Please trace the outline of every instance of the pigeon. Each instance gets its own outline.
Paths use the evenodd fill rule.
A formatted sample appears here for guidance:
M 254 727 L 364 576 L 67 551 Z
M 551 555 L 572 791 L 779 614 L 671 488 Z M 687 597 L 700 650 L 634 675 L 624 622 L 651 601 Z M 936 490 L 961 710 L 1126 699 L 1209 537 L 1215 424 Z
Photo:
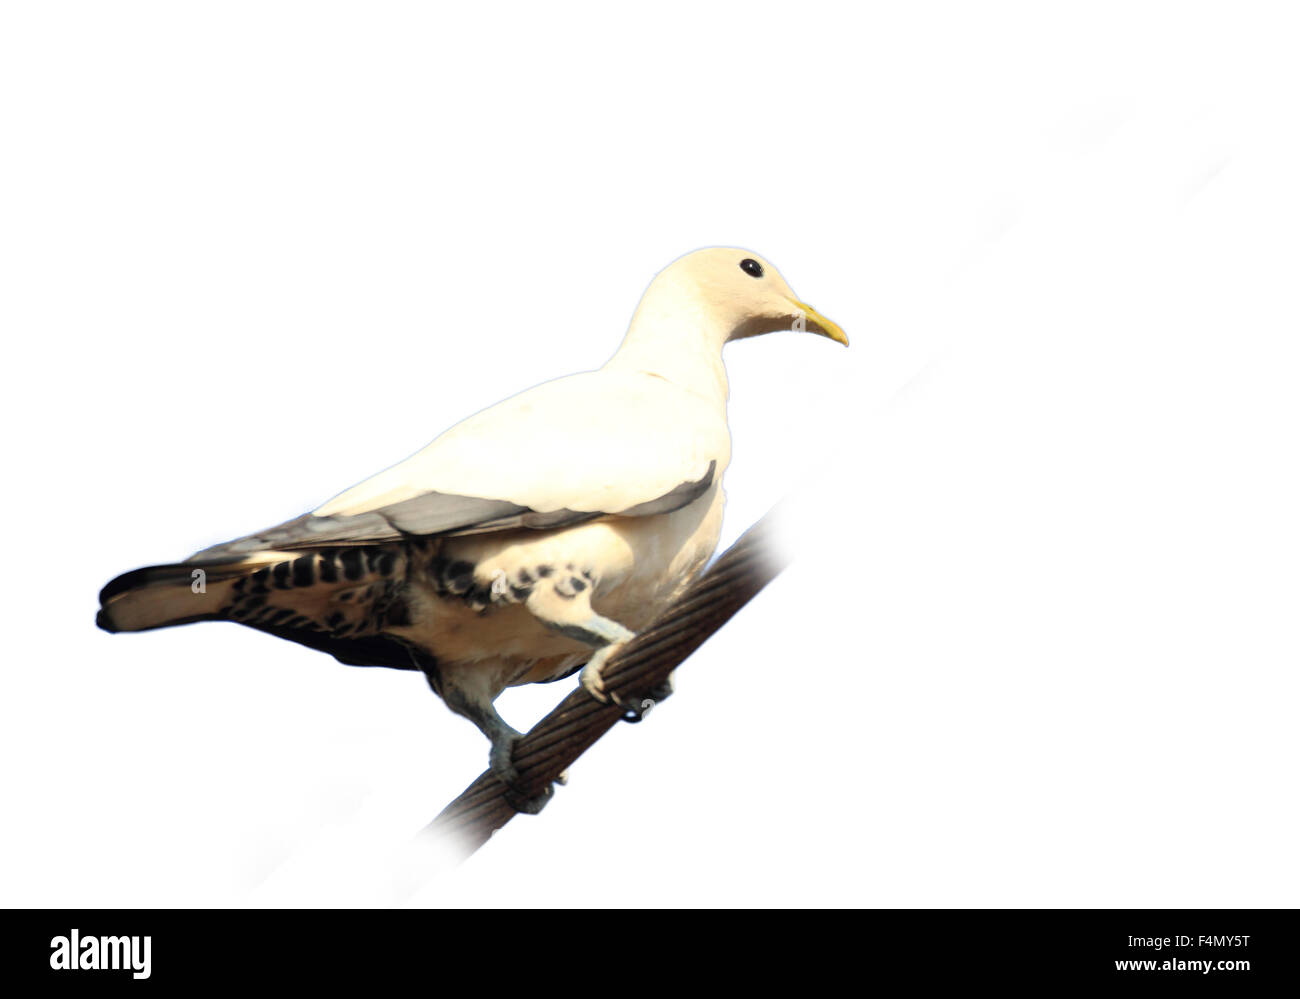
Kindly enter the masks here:
M 231 621 L 329 654 L 344 664 L 420 671 L 450 710 L 472 721 L 490 741 L 489 767 L 511 789 L 519 785 L 511 754 L 520 734 L 498 714 L 493 702 L 507 686 L 559 680 L 581 669 L 581 684 L 593 697 L 609 703 L 601 669 L 611 655 L 666 608 L 710 559 L 719 541 L 724 501 L 722 478 L 731 456 L 723 346 L 731 341 L 793 327 L 848 345 L 842 329 L 799 300 L 773 266 L 751 251 L 713 247 L 685 254 L 656 275 L 644 294 L 620 346 L 603 367 L 536 385 L 456 424 L 417 453 L 293 520 L 198 552 L 183 562 L 137 569 L 112 579 L 101 591 L 97 624 L 108 632 L 133 632 L 205 621 Z M 519 796 L 519 811 L 536 811 L 545 801 Z

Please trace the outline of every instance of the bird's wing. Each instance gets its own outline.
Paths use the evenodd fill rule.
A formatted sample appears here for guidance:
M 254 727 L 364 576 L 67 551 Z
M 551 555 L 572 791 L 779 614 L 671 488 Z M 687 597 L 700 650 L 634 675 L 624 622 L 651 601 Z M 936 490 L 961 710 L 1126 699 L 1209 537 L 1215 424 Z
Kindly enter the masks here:
M 190 561 L 226 560 L 266 549 L 286 550 L 376 544 L 411 536 L 449 536 L 525 528 L 556 528 L 608 516 L 649 516 L 681 508 L 703 494 L 722 473 L 730 456 L 726 420 L 709 403 L 653 375 L 602 370 L 548 382 L 481 412 L 450 429 L 422 451 L 337 496 L 317 510 L 280 525 L 198 552 Z

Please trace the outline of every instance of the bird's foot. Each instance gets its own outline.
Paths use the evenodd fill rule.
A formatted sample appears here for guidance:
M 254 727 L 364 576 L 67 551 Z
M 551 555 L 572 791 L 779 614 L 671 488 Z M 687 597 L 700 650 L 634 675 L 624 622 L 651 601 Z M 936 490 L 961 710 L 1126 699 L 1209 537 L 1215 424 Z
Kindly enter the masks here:
M 539 814 L 554 795 L 554 784 L 549 784 L 539 793 L 529 794 L 522 789 L 521 777 L 513 762 L 514 749 L 522 734 L 512 729 L 494 742 L 489 755 L 490 771 L 506 786 L 505 800 L 519 813 L 533 815 Z M 557 778 L 556 783 L 567 784 L 568 774 L 566 770 Z
M 640 696 L 628 698 L 620 696 L 607 688 L 603 678 L 603 669 L 609 657 L 627 642 L 619 641 L 605 646 L 598 650 L 584 668 L 581 675 L 582 685 L 593 698 L 605 704 L 614 704 L 624 709 L 623 720 L 633 723 L 642 721 L 647 714 L 673 692 L 672 674 L 665 681 Z
M 626 644 L 625 639 L 604 645 L 596 651 L 583 669 L 580 677 L 582 685 L 593 698 L 604 704 L 616 704 L 622 706 L 622 700 L 607 688 L 603 676 L 603 670 L 606 662 L 612 654 Z

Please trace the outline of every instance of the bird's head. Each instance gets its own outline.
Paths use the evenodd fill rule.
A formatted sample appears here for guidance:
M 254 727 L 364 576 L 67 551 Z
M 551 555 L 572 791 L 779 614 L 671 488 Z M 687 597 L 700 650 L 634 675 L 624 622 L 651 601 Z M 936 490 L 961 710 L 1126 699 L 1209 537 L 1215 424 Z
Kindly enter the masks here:
M 678 301 L 689 300 L 709 327 L 725 329 L 729 341 L 775 331 L 791 329 L 816 333 L 847 346 L 848 338 L 840 327 L 797 298 L 777 269 L 757 254 L 744 249 L 714 247 L 696 251 L 681 257 L 659 274 L 654 283 L 672 291 Z

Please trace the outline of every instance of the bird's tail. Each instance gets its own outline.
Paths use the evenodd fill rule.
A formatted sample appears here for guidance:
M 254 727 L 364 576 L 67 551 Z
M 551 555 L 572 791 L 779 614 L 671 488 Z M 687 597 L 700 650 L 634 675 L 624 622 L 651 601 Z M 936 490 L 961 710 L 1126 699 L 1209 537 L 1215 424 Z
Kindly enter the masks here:
M 233 561 L 202 563 L 189 562 L 140 568 L 120 575 L 107 584 L 100 592 L 100 609 L 95 620 L 99 627 L 110 632 L 135 632 L 208 620 L 225 619 L 237 595 L 238 584 L 270 564 L 283 562 L 288 556 L 281 552 L 260 552 L 253 556 Z

